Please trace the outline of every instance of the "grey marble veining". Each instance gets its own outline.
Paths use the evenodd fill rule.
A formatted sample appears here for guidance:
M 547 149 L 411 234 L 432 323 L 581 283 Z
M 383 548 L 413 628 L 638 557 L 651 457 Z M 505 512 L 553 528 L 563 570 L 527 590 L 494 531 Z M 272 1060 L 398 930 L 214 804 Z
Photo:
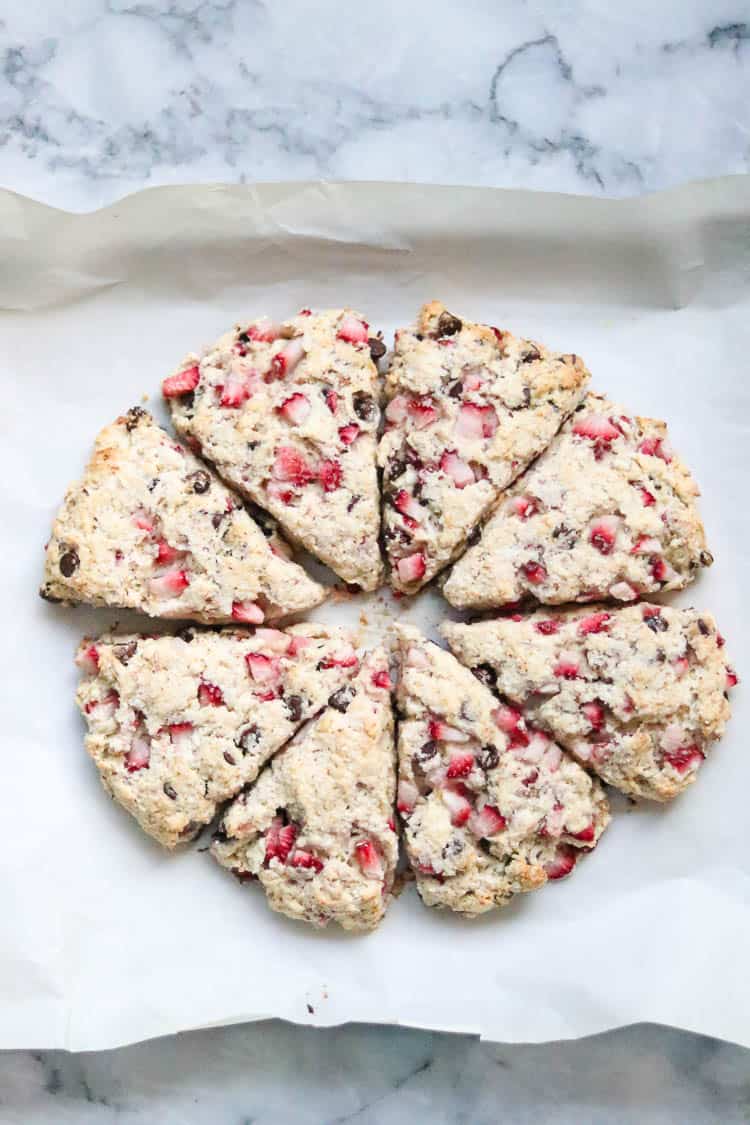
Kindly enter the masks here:
M 0 0 L 0 183 L 72 210 L 94 208 L 142 186 L 176 182 L 332 178 L 383 179 L 496 185 L 624 195 L 750 168 L 750 16 L 747 0 L 634 0 L 626 5 L 605 1 L 473 0 L 458 6 L 439 0 L 346 4 L 338 0 L 267 2 L 260 0 L 77 0 L 38 4 Z
M 625 6 L 606 0 L 470 0 L 458 7 L 443 0 L 367 3 L 241 0 L 72 0 L 34 4 L 0 0 L 0 184 L 59 206 L 85 211 L 145 186 L 177 182 L 331 178 L 383 179 L 482 184 L 627 196 L 696 178 L 750 170 L 750 10 L 746 0 L 633 0 Z M 0 1054 L 0 1125 L 61 1125 L 131 1121 L 138 1125 L 216 1125 L 443 1122 L 585 1125 L 733 1125 L 750 1120 L 750 1051 L 669 1029 L 641 1025 L 579 1042 L 533 1046 L 483 1044 L 469 1038 L 394 1028 L 358 1027 L 317 1030 L 267 1023 L 192 1033 L 109 1052 L 72 1056 L 59 1052 L 18 1051 Z

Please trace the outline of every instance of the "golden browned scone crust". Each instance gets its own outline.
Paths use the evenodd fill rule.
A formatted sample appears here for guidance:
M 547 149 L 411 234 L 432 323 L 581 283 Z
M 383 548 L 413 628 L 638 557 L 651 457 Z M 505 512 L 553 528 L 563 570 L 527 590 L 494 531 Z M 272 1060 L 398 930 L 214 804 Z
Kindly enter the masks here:
M 169 849 L 192 837 L 216 815 L 220 803 L 232 797 L 256 777 L 263 763 L 356 674 L 358 661 L 347 634 L 313 625 L 299 625 L 282 632 L 274 629 L 205 631 L 188 629 L 175 636 L 107 636 L 82 642 L 76 661 L 84 673 L 77 695 L 77 703 L 88 725 L 85 747 L 97 766 L 106 789 L 137 821 L 146 832 Z
M 190 619 L 210 623 L 236 620 L 254 623 L 306 610 L 324 601 L 326 591 L 280 551 L 277 539 L 268 540 L 238 499 L 203 463 L 160 428 L 146 411 L 136 407 L 100 432 L 83 478 L 69 487 L 47 545 L 42 596 L 54 601 L 132 608 L 154 617 Z
M 163 386 L 177 431 L 199 446 L 201 452 L 238 491 L 273 514 L 286 534 L 328 565 L 344 581 L 372 591 L 381 583 L 382 567 L 378 543 L 380 521 L 376 461 L 376 435 L 380 416 L 378 372 L 371 356 L 368 324 L 349 308 L 312 314 L 307 309 L 279 324 L 265 318 L 236 325 L 201 356 L 191 354 Z
M 404 823 L 406 849 L 422 900 L 428 905 L 446 907 L 470 917 L 507 903 L 514 894 L 535 889 L 570 872 L 582 851 L 593 849 L 609 820 L 608 803 L 600 785 L 540 730 L 517 731 L 508 725 L 506 710 L 486 687 L 451 655 L 410 628 L 398 627 L 403 669 L 397 695 L 400 714 L 398 741 L 399 767 L 398 809 Z
M 511 603 L 528 594 L 545 604 L 608 599 L 630 602 L 640 595 L 683 588 L 694 579 L 700 567 L 712 564 L 696 502 L 699 491 L 688 469 L 669 446 L 664 422 L 633 416 L 601 395 L 591 393 L 541 457 L 509 491 L 483 529 L 480 541 L 456 563 L 442 588 L 447 600 L 459 608 L 489 608 Z
M 440 629 L 457 657 L 516 706 L 517 728 L 541 727 L 606 782 L 632 796 L 667 802 L 693 782 L 713 742 L 720 738 L 731 712 L 726 692 L 738 681 L 724 654 L 722 638 L 711 615 L 688 609 L 642 603 L 629 607 L 539 611 L 531 615 L 470 624 L 444 623 Z
M 398 854 L 397 837 L 394 824 L 395 756 L 389 674 L 385 652 L 377 649 L 366 658 L 357 677 L 332 696 L 327 709 L 297 735 L 226 812 L 211 849 L 216 859 L 240 878 L 258 878 L 273 909 L 318 927 L 334 922 L 349 930 L 372 930 L 381 920 L 389 903 Z
M 589 375 L 580 357 L 550 352 L 543 346 L 489 326 L 472 323 L 449 312 L 436 300 L 422 307 L 416 325 L 396 332 L 395 352 L 387 377 L 386 428 L 377 455 L 384 472 L 384 537 L 394 588 L 412 594 L 461 553 L 476 526 L 487 516 L 503 490 L 538 456 L 582 398 Z

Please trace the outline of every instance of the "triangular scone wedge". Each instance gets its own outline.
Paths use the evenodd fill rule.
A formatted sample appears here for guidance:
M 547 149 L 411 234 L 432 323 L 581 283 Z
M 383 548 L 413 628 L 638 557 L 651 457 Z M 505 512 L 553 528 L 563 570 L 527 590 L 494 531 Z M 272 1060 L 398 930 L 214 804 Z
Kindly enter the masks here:
M 159 427 L 147 412 L 136 407 L 100 432 L 83 478 L 69 487 L 47 545 L 44 582 L 39 593 L 48 600 L 136 609 L 153 617 L 191 619 L 207 623 L 238 621 L 256 623 L 307 610 L 325 600 L 326 590 L 271 544 L 245 510 L 239 497 L 228 489 L 212 471 Z
M 398 590 L 413 594 L 460 553 L 474 530 L 495 504 L 499 495 L 550 442 L 564 420 L 581 401 L 589 375 L 579 356 L 554 354 L 540 345 L 495 328 L 458 319 L 435 300 L 421 309 L 415 326 L 397 331 L 395 351 L 385 386 L 389 400 L 385 413 L 387 425 L 377 455 L 384 472 L 384 539 L 391 569 L 391 583 Z
M 482 530 L 481 540 L 456 563 L 442 590 L 454 607 L 488 608 L 512 603 L 528 594 L 544 604 L 610 599 L 630 602 L 640 595 L 682 588 L 694 579 L 699 568 L 712 564 L 696 502 L 699 491 L 688 470 L 668 444 L 665 423 L 653 419 L 634 417 L 602 396 L 591 393 L 543 455 L 515 485 Z
M 334 921 L 347 930 L 371 930 L 381 921 L 389 902 L 398 853 L 398 841 L 394 824 L 395 759 L 388 659 L 381 649 L 367 656 L 357 677 L 333 696 L 322 715 L 308 724 L 226 811 L 211 850 L 218 861 L 240 878 L 258 878 L 265 891 L 271 908 L 320 927 Z
M 723 640 L 711 615 L 693 610 L 642 603 L 622 608 L 550 611 L 472 624 L 444 623 L 440 630 L 459 659 L 516 706 L 506 709 L 508 725 L 541 727 L 605 781 L 632 796 L 667 802 L 692 783 L 713 742 L 720 738 L 731 710 L 725 693 L 738 681 L 723 652 Z
M 192 355 L 162 384 L 177 431 L 190 440 L 234 488 L 273 514 L 286 534 L 330 567 L 344 581 L 370 591 L 381 583 L 382 567 L 378 543 L 380 521 L 376 461 L 376 434 L 380 415 L 378 375 L 368 343 L 369 328 L 359 315 L 345 308 L 312 315 L 307 309 L 278 325 L 267 318 L 237 325 L 201 356 Z
M 404 823 L 407 852 L 422 899 L 427 905 L 445 907 L 466 915 L 475 915 L 507 903 L 514 894 L 539 888 L 547 881 L 569 874 L 581 853 L 593 849 L 609 820 L 609 806 L 601 785 L 539 730 L 508 730 L 507 708 L 457 659 L 410 628 L 399 628 L 402 670 L 398 693 L 400 720 L 398 740 L 399 770 L 398 809 Z
M 188 629 L 173 637 L 109 636 L 82 642 L 76 661 L 85 673 L 76 699 L 89 727 L 85 746 L 99 770 L 104 787 L 132 815 L 147 833 L 169 848 L 191 838 L 215 816 L 219 804 L 236 795 L 307 718 L 317 713 L 356 673 L 360 664 L 347 634 L 310 625 L 298 625 L 283 632 L 275 629 L 204 631 Z

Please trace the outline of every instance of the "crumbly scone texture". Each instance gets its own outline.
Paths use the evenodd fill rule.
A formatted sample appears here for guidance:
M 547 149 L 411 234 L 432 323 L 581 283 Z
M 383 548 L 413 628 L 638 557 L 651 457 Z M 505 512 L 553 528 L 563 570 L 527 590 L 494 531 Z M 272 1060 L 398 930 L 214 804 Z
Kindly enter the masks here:
M 334 922 L 349 930 L 370 930 L 380 922 L 388 906 L 399 853 L 394 821 L 395 767 L 391 689 L 386 654 L 380 649 L 368 654 L 357 677 L 333 696 L 325 712 L 302 730 L 225 813 L 211 849 L 216 859 L 242 879 L 258 878 L 273 909 L 318 927 Z
M 515 705 L 514 716 L 518 730 L 541 727 L 603 780 L 631 796 L 668 802 L 693 782 L 711 746 L 722 735 L 731 711 L 726 693 L 738 680 L 723 651 L 724 642 L 712 616 L 695 610 L 641 603 L 621 608 L 549 611 L 472 624 L 444 623 L 440 628 L 456 657 Z
M 400 715 L 398 743 L 399 769 L 398 809 L 404 824 L 406 848 L 423 902 L 471 916 L 505 904 L 517 893 L 536 889 L 571 872 L 582 851 L 593 849 L 609 820 L 608 802 L 599 783 L 538 729 L 513 730 L 504 708 L 489 689 L 451 655 L 410 628 L 398 629 L 403 666 L 397 695 Z
M 686 587 L 695 577 L 699 568 L 712 564 L 696 502 L 699 491 L 688 470 L 668 444 L 666 424 L 658 420 L 635 417 L 601 395 L 591 393 L 543 455 L 512 488 L 483 529 L 481 540 L 456 563 L 442 588 L 447 600 L 459 608 L 488 608 L 506 605 L 528 595 L 545 604 L 599 600 L 633 601 L 638 596 Z
M 148 413 L 137 406 L 100 432 L 83 478 L 69 487 L 47 544 L 42 596 L 53 601 L 133 608 L 153 617 L 191 619 L 211 624 L 238 620 L 256 623 L 307 610 L 325 600 L 326 590 L 283 554 L 276 539 L 268 539 L 248 514 L 241 501 L 206 466 L 159 427 Z
M 372 591 L 382 582 L 382 564 L 378 543 L 380 522 L 376 459 L 376 436 L 380 416 L 378 372 L 370 354 L 369 327 L 359 314 L 345 308 L 312 314 L 307 309 L 279 324 L 264 318 L 237 325 L 200 356 L 191 353 L 163 386 L 177 431 L 191 441 L 235 489 L 272 513 L 287 535 L 329 566 L 344 581 Z
M 394 589 L 413 594 L 459 554 L 477 525 L 487 516 L 503 490 L 538 456 L 581 400 L 590 375 L 579 356 L 552 353 L 541 345 L 492 327 L 469 322 L 448 312 L 440 302 L 434 301 L 422 307 L 415 325 L 396 332 L 395 350 L 386 381 L 386 428 L 377 453 L 384 484 L 383 531 Z
M 81 643 L 76 661 L 84 673 L 76 699 L 89 728 L 85 744 L 100 773 L 105 789 L 135 818 L 143 830 L 169 849 L 191 838 L 215 816 L 220 803 L 232 797 L 256 777 L 263 763 L 358 672 L 359 661 L 347 633 L 311 625 L 296 625 L 284 631 L 274 629 L 205 631 L 188 629 L 175 636 L 106 636 Z

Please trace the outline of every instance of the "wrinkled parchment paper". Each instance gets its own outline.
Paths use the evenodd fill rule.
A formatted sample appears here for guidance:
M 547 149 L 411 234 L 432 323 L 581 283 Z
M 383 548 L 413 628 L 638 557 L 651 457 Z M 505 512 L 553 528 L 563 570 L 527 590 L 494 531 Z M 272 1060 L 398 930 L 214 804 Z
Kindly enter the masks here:
M 149 394 L 186 351 L 211 341 L 239 317 L 351 303 L 388 334 L 411 319 L 422 300 L 441 297 L 451 309 L 584 355 L 595 384 L 637 413 L 663 417 L 703 488 L 703 511 L 716 564 L 680 600 L 715 611 L 738 672 L 750 675 L 746 602 L 750 409 L 750 179 L 734 177 L 635 201 L 611 202 L 490 190 L 368 184 L 169 188 L 148 191 L 87 217 L 60 213 L 10 194 L 0 194 L 1 417 L 3 618 L 0 711 L 4 840 L 0 858 L 0 1047 L 104 1048 L 197 1026 L 276 1016 L 303 1023 L 330 1025 L 353 1020 L 472 1032 L 498 1041 L 536 1041 L 580 1036 L 636 1021 L 660 1021 L 750 1045 L 749 907 L 747 689 L 736 690 L 732 725 L 693 788 L 668 809 L 628 807 L 625 801 L 597 850 L 570 878 L 472 923 L 422 908 L 411 886 L 393 906 L 381 930 L 365 938 L 314 932 L 269 911 L 259 888 L 238 885 L 197 846 L 177 856 L 162 853 L 103 793 L 82 747 L 83 725 L 74 706 L 73 652 L 80 634 L 105 627 L 117 614 L 51 607 L 36 596 L 49 524 L 67 483 L 80 472 L 98 428 Z M 357 601 L 318 611 L 319 618 L 369 618 L 365 634 L 378 635 L 398 605 Z M 449 610 L 436 594 L 402 611 L 429 630 Z

